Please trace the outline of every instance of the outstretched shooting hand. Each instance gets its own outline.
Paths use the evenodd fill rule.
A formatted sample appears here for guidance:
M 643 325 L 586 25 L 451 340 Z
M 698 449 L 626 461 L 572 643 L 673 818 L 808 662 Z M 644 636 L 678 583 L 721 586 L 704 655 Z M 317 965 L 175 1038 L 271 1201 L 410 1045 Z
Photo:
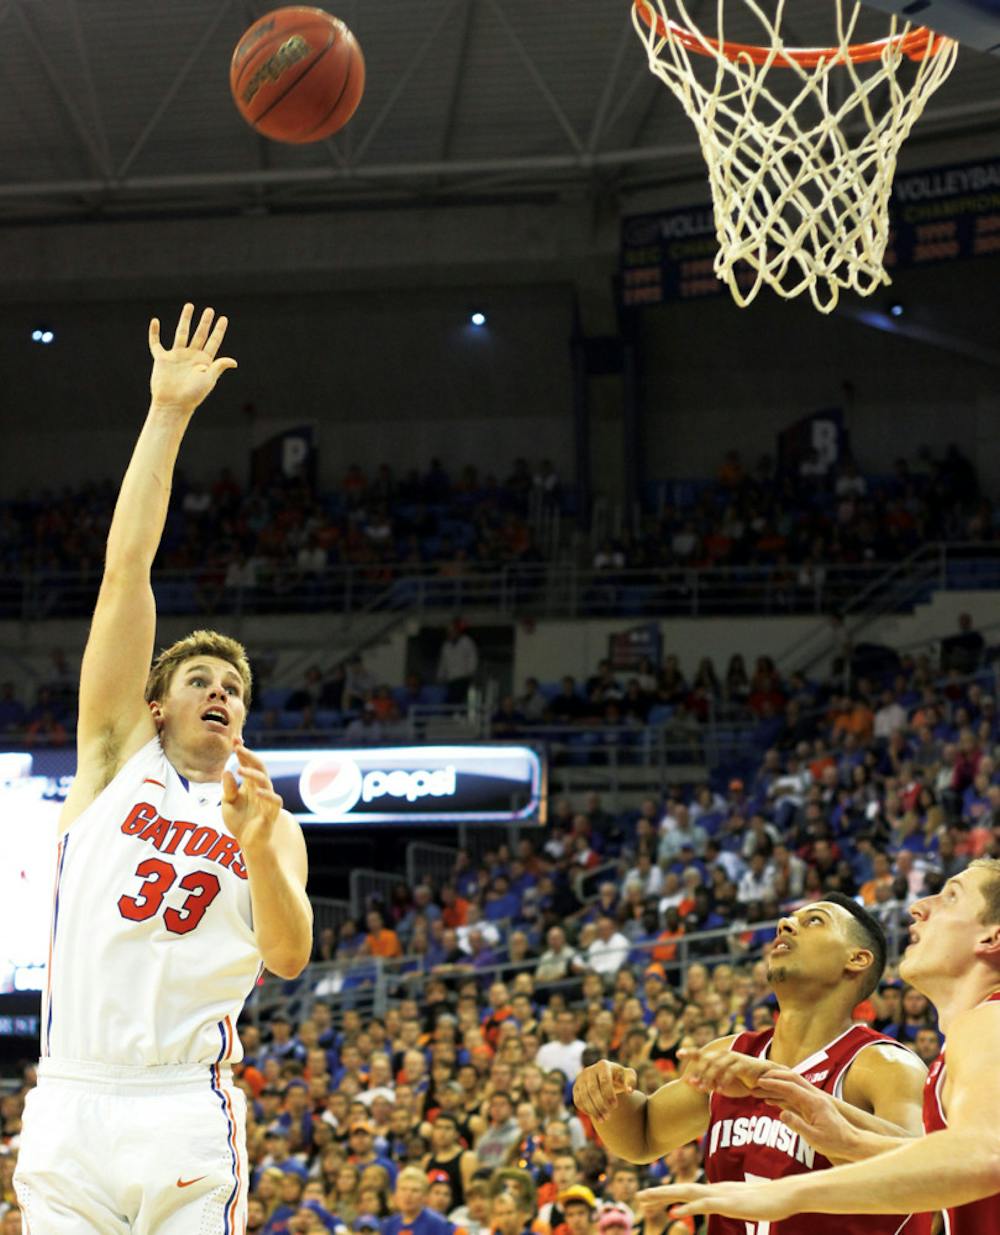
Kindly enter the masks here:
M 153 363 L 150 385 L 153 404 L 189 413 L 193 412 L 214 388 L 222 372 L 238 366 L 236 360 L 230 357 L 217 358 L 228 324 L 226 316 L 216 318 L 214 308 L 205 308 L 192 335 L 191 328 L 194 304 L 188 303 L 183 306 L 176 328 L 172 347 L 168 350 L 160 343 L 160 319 L 152 318 L 149 328 L 149 345 Z

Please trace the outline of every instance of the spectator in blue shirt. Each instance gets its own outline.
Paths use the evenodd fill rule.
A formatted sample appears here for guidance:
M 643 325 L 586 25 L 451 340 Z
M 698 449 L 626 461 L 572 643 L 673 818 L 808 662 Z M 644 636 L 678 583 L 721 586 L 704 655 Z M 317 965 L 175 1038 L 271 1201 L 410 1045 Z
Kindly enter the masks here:
M 348 1142 L 349 1150 L 348 1161 L 363 1171 L 365 1167 L 375 1165 L 383 1167 L 389 1174 L 390 1182 L 396 1183 L 398 1164 L 389 1159 L 377 1154 L 374 1147 L 374 1127 L 368 1120 L 356 1119 L 350 1122 Z
M 429 1185 L 425 1173 L 418 1167 L 405 1167 L 399 1174 L 394 1191 L 394 1199 L 398 1212 L 383 1221 L 380 1235 L 449 1235 L 447 1219 L 427 1208 L 426 1202 Z
M 521 908 L 521 897 L 511 889 L 508 877 L 499 874 L 493 881 L 492 886 L 486 895 L 486 900 L 484 908 L 484 915 L 487 920 L 494 921 L 501 921 L 506 919 L 519 920 Z
M 270 1021 L 271 1041 L 260 1050 L 261 1067 L 268 1060 L 273 1058 L 282 1064 L 291 1060 L 303 1063 L 307 1060 L 307 1049 L 292 1037 L 292 1024 L 284 1014 L 276 1013 Z

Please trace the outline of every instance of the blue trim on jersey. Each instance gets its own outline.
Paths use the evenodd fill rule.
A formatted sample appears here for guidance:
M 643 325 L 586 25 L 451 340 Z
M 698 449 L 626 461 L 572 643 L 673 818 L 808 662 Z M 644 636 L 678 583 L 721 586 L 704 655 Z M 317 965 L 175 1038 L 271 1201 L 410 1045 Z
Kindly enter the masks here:
M 227 1048 L 224 1022 L 218 1022 L 217 1026 L 220 1032 L 222 1043 L 221 1049 L 216 1061 L 217 1064 L 222 1062 L 225 1056 Z
M 174 769 L 173 769 L 184 787 L 185 791 L 190 792 L 190 783 L 188 779 Z
M 214 1066 L 210 1071 L 211 1087 L 218 1098 L 229 1130 L 227 1141 L 230 1148 L 234 1186 L 226 1202 L 224 1212 L 224 1235 L 234 1235 L 230 1224 L 229 1213 L 239 1189 L 239 1180 L 236 1150 L 236 1130 L 229 1116 L 226 1098 L 216 1080 L 217 1070 Z
M 52 936 L 52 945 L 53 963 L 57 936 L 60 887 L 63 870 L 69 839 L 68 833 L 64 833 L 62 840 L 62 850 L 57 870 L 53 917 Z M 46 1053 L 49 1053 L 53 1010 L 51 974 L 49 974 L 49 988 L 48 1013 L 46 1027 Z

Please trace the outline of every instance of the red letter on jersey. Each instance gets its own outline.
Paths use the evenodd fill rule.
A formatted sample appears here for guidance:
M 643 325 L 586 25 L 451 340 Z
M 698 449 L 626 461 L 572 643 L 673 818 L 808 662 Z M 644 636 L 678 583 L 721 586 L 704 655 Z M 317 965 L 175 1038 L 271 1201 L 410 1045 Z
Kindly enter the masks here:
M 121 827 L 123 834 L 130 835 L 139 832 L 144 826 L 157 818 L 157 813 L 154 807 L 147 803 L 140 803 L 135 805 Z

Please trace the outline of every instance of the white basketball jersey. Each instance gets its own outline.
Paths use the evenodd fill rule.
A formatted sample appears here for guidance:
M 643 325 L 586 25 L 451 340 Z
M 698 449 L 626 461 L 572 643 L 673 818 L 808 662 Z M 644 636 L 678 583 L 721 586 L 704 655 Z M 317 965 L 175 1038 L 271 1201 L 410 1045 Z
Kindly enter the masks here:
M 189 783 L 171 767 L 157 736 L 135 754 L 59 840 L 46 992 L 42 1004 L 42 1055 L 59 1059 L 142 1066 L 239 1061 L 243 1052 L 234 1026 L 260 971 L 261 960 L 252 928 L 250 890 L 239 845 L 222 822 L 221 785 Z

